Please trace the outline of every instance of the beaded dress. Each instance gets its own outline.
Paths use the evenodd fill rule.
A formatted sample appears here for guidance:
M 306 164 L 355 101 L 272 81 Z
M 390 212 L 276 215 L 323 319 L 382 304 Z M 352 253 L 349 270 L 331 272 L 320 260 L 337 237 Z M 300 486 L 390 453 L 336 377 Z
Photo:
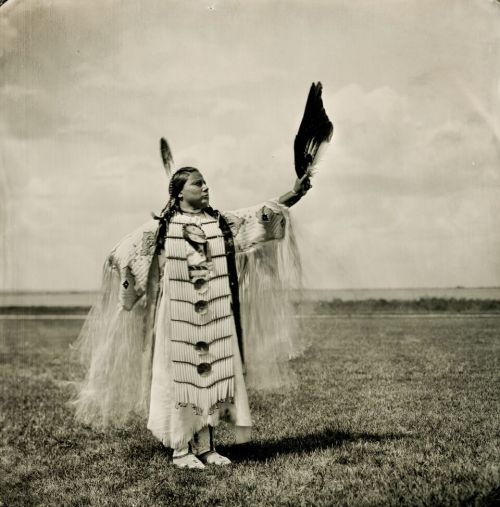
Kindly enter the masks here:
M 149 221 L 121 240 L 113 249 L 104 265 L 102 291 L 99 299 L 90 312 L 74 347 L 84 366 L 85 376 L 74 402 L 78 420 L 95 426 L 125 426 L 135 415 L 145 419 L 151 432 L 168 447 L 182 447 L 203 427 L 225 420 L 235 425 L 237 442 L 248 441 L 252 424 L 246 388 L 279 389 L 289 387 L 294 379 L 289 360 L 302 351 L 295 338 L 297 329 L 290 289 L 297 288 L 300 275 L 300 265 L 288 208 L 274 199 L 252 207 L 220 213 L 229 227 L 234 244 L 242 334 L 238 332 L 226 251 L 220 222 L 206 212 L 195 215 L 177 213 L 170 220 L 162 253 L 156 250 L 158 223 L 154 220 Z M 205 243 L 197 241 L 205 235 Z
M 248 441 L 251 424 L 251 419 L 232 311 L 232 301 L 223 235 L 215 219 L 204 212 L 196 214 L 176 213 L 169 224 L 164 250 L 160 256 L 161 288 L 155 329 L 155 350 L 153 361 L 151 396 L 148 427 L 163 444 L 174 448 L 185 446 L 195 433 L 208 424 L 215 427 L 221 418 L 235 424 L 237 442 Z M 206 242 L 200 243 L 200 237 Z

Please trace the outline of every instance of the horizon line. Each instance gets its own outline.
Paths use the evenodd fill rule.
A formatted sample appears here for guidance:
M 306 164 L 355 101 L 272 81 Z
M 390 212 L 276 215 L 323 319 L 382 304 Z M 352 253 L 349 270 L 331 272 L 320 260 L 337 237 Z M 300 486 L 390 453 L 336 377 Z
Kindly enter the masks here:
M 394 291 L 399 290 L 445 290 L 490 289 L 500 289 L 500 285 L 484 286 L 469 286 L 458 285 L 454 286 L 427 286 L 405 287 L 361 287 L 351 288 L 347 287 L 337 288 L 311 288 L 293 289 L 291 290 L 314 291 L 365 291 L 386 290 L 390 290 Z M 86 293 L 91 293 L 100 292 L 100 288 L 94 289 L 0 289 L 0 294 L 32 294 L 41 293 L 45 294 L 52 293 L 77 293 L 81 294 Z

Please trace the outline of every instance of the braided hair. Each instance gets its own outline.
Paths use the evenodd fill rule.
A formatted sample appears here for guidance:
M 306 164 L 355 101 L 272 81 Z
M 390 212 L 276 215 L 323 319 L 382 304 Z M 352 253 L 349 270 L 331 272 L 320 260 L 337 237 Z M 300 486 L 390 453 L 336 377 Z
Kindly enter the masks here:
M 169 199 L 159 216 L 155 216 L 155 219 L 159 220 L 159 226 L 156 247 L 156 253 L 158 253 L 164 248 L 165 238 L 167 233 L 168 225 L 176 212 L 180 211 L 179 196 L 184 186 L 190 175 L 195 172 L 200 172 L 197 168 L 188 166 L 179 169 L 172 174 L 169 185 Z M 209 206 L 202 211 L 207 212 L 211 217 L 218 219 L 220 213 Z
M 232 309 L 234 317 L 236 332 L 241 356 L 244 361 L 244 354 L 239 297 L 239 287 L 235 256 L 234 241 L 232 232 L 228 223 L 225 218 L 219 211 L 209 206 L 202 210 L 218 221 L 223 234 L 228 266 L 228 272 L 230 283 L 230 287 L 232 298 Z M 156 253 L 158 254 L 164 249 L 165 241 L 168 229 L 168 225 L 176 212 L 180 211 L 179 196 L 183 188 L 191 173 L 200 171 L 193 167 L 182 167 L 173 173 L 169 185 L 169 199 L 159 216 L 154 217 L 160 221 L 159 225 L 156 246 Z

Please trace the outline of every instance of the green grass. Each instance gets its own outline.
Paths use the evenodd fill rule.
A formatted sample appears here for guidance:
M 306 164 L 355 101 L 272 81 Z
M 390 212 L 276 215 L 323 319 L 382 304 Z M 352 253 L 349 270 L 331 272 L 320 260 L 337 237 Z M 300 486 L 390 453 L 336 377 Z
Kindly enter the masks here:
M 250 393 L 255 427 L 254 442 L 233 447 L 229 428 L 218 428 L 219 450 L 235 462 L 230 468 L 208 468 L 202 472 L 177 470 L 170 463 L 170 457 L 139 421 L 125 430 L 96 431 L 75 422 L 66 402 L 72 390 L 67 382 L 78 379 L 79 369 L 70 361 L 68 345 L 75 339 L 82 322 L 78 320 L 0 320 L 1 374 L 1 443 L 0 498 L 5 505 L 135 505 L 139 506 L 212 505 L 496 505 L 499 501 L 499 427 L 500 315 L 470 316 L 448 314 L 441 316 L 325 316 L 301 321 L 312 344 L 304 357 L 294 361 L 301 387 L 287 395 Z

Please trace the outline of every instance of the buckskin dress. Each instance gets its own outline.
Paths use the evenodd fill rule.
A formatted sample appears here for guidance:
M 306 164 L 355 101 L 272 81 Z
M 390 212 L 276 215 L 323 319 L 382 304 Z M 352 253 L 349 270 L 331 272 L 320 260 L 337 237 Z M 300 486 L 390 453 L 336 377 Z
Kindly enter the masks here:
M 288 209 L 275 199 L 252 207 L 221 213 L 229 227 L 236 255 L 244 344 L 244 366 L 241 355 L 243 342 L 238 340 L 226 248 L 219 220 L 204 212 L 197 214 L 176 213 L 169 222 L 163 250 L 158 254 L 155 249 L 158 224 L 153 219 L 117 243 L 105 263 L 103 289 L 100 299 L 91 311 L 75 347 L 84 363 L 86 375 L 75 401 L 77 418 L 93 425 L 124 425 L 134 413 L 147 418 L 147 427 L 166 447 L 183 448 L 198 430 L 208 425 L 217 426 L 222 419 L 236 426 L 236 442 L 249 441 L 252 423 L 245 383 L 257 388 L 281 388 L 290 381 L 289 359 L 300 352 L 292 339 L 294 325 L 288 290 L 299 265 Z M 186 239 L 184 230 L 190 223 L 203 231 L 208 246 L 205 252 Z

